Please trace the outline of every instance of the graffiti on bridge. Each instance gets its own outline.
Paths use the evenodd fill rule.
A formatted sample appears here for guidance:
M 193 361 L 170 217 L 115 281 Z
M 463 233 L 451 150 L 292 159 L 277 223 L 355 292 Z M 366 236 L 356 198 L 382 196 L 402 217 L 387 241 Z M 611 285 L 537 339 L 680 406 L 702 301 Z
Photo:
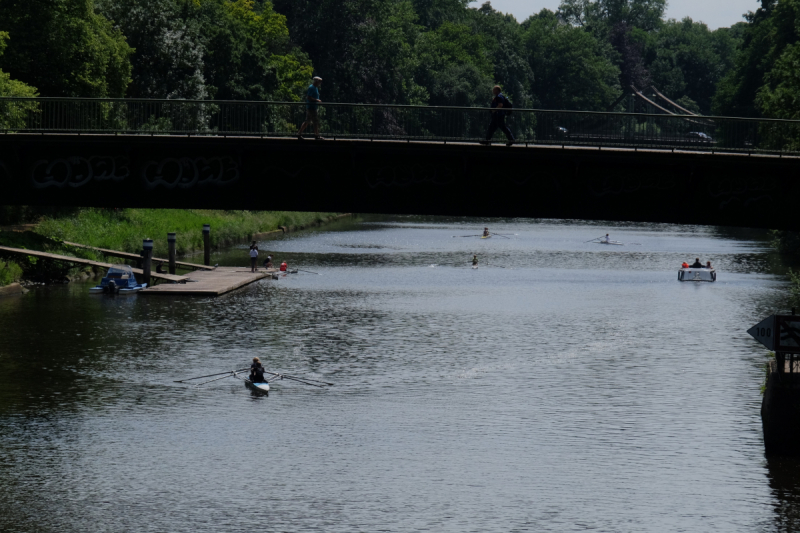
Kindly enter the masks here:
M 776 177 L 759 175 L 746 177 L 728 177 L 724 179 L 717 177 L 709 179 L 707 187 L 708 192 L 712 197 L 720 199 L 719 210 L 724 210 L 739 207 L 751 209 L 757 206 L 768 207 L 774 205 L 773 193 L 779 190 Z
M 51 160 L 38 160 L 32 165 L 31 178 L 35 188 L 46 188 L 50 187 L 63 188 L 68 186 L 75 188 L 83 186 L 93 181 L 104 181 L 111 180 L 116 182 L 121 181 L 129 176 L 129 163 L 127 157 L 97 156 L 84 157 L 72 156 Z
M 422 184 L 447 185 L 455 182 L 456 178 L 454 171 L 450 168 L 443 165 L 429 166 L 395 166 L 373 167 L 365 171 L 365 178 L 368 186 L 373 189 L 380 187 L 404 187 Z
M 147 189 L 151 189 L 162 186 L 168 189 L 180 188 L 184 189 L 199 186 L 226 186 L 234 183 L 240 179 L 240 163 L 231 157 L 224 156 L 207 158 L 203 157 L 193 158 L 186 157 L 180 158 L 166 158 L 159 161 L 150 160 L 142 167 L 142 178 Z

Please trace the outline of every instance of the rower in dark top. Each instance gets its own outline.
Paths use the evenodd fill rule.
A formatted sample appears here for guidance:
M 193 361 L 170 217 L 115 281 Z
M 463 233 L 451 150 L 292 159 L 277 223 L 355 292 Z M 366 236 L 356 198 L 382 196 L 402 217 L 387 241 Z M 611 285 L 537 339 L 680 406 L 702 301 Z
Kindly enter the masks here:
M 488 227 L 486 227 L 483 232 L 483 236 L 486 237 L 490 235 L 490 233 L 488 229 Z
M 259 357 L 254 357 L 250 369 L 250 381 L 254 383 L 261 383 L 266 382 L 264 375 L 265 370 L 260 362 Z
M 700 262 L 699 258 L 696 258 L 695 262 L 691 265 L 691 268 L 702 268 L 705 266 Z
M 472 264 L 473 266 L 477 266 L 478 264 L 478 260 L 477 255 L 474 255 L 473 259 L 472 260 Z

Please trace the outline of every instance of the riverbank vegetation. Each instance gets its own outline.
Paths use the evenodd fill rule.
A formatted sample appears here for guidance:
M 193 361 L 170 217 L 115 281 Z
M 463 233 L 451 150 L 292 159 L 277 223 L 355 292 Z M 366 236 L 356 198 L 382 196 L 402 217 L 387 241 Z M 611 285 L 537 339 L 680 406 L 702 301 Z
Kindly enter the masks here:
M 109 210 L 105 209 L 72 209 L 42 216 L 30 231 L 0 231 L 0 245 L 48 252 L 106 262 L 119 262 L 97 252 L 66 245 L 64 241 L 137 254 L 141 252 L 143 238 L 153 238 L 155 256 L 167 257 L 167 232 L 176 232 L 176 250 L 179 255 L 188 255 L 203 250 L 202 225 L 210 223 L 212 248 L 216 249 L 228 245 L 245 242 L 255 234 L 277 230 L 281 227 L 304 227 L 326 222 L 335 217 L 334 213 L 251 211 L 133 209 Z M 0 253 L 0 286 L 25 278 L 40 281 L 59 281 L 88 268 L 76 267 L 58 262 Z M 34 210 L 25 210 L 26 221 L 30 221 Z

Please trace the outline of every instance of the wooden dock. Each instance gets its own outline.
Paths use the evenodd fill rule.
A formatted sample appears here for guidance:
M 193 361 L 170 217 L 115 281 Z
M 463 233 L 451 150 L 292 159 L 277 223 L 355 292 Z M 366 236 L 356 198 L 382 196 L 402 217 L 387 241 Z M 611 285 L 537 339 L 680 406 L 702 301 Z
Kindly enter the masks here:
M 142 295 L 163 295 L 176 296 L 180 295 L 197 296 L 218 296 L 232 291 L 262 279 L 270 277 L 278 269 L 259 269 L 256 273 L 251 273 L 249 267 L 218 267 L 212 271 L 198 271 L 188 274 L 186 283 L 176 284 L 161 284 L 149 287 L 138 293 Z
M 0 246 L 0 252 L 10 253 L 14 254 L 73 263 L 86 265 L 97 266 L 103 268 L 109 268 L 116 265 L 86 259 L 25 249 L 20 249 L 2 246 Z M 151 278 L 156 279 L 160 279 L 179 283 L 187 280 L 186 276 L 163 274 L 152 271 Z M 133 272 L 139 275 L 143 275 L 143 270 L 136 268 L 132 268 Z
M 141 255 L 114 250 L 94 247 L 86 245 L 64 241 L 64 244 L 74 247 L 92 250 L 102 253 L 107 256 L 120 258 L 135 261 L 141 261 Z M 214 270 L 214 267 L 191 263 L 176 261 L 175 263 L 178 268 L 194 270 Z M 160 258 L 151 258 L 153 263 L 162 262 L 165 264 L 169 264 L 169 260 Z

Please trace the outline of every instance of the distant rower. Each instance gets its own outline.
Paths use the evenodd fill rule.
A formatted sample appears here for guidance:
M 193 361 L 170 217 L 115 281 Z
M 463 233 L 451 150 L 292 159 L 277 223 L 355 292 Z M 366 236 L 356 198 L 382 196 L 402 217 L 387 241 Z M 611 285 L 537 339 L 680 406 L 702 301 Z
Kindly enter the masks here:
M 483 232 L 483 236 L 486 237 L 490 235 L 488 228 L 489 227 L 485 227 Z
M 477 266 L 478 264 L 478 260 L 477 255 L 474 255 L 473 259 L 472 260 L 472 264 L 473 266 Z
M 608 243 L 610 242 L 610 238 L 609 234 L 606 234 L 605 237 L 601 238 L 601 242 Z

